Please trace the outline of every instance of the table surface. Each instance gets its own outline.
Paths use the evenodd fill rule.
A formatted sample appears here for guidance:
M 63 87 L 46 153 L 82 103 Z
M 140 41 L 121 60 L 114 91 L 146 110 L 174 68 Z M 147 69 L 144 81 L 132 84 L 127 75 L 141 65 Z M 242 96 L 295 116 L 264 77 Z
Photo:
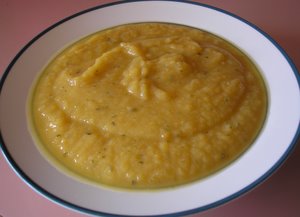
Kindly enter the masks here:
M 16 0 L 0 0 L 0 75 L 2 75 L 8 65 L 13 58 L 22 47 L 41 31 L 65 17 L 88 8 L 113 1 L 87 0 L 28 0 L 24 1 Z M 246 217 L 250 216 L 295 217 L 300 215 L 300 174 L 299 170 L 300 164 L 300 145 L 298 140 L 298 145 L 290 156 L 277 172 L 260 185 L 245 195 L 221 206 L 195 215 L 193 216 L 206 217 L 241 216 Z M 300 1 L 296 0 L 278 0 L 274 1 L 270 0 L 254 0 L 250 1 L 246 0 L 225 0 L 221 1 L 217 0 L 198 1 L 199 2 L 215 6 L 233 13 L 244 18 L 262 29 L 278 42 L 293 60 L 298 69 L 300 69 L 300 27 L 299 23 L 300 17 Z M 82 217 L 86 215 L 65 208 L 52 202 L 35 192 L 16 175 L 5 160 L 3 154 L 0 154 L 0 217 L 38 217 L 63 216 Z

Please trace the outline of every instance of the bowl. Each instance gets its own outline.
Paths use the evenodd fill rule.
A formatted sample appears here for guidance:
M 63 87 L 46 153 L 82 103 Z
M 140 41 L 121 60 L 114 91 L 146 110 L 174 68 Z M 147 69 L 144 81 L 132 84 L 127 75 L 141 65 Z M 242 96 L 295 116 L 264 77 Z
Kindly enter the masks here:
M 40 194 L 61 205 L 88 214 L 126 216 L 186 215 L 202 211 L 225 203 L 249 191 L 270 176 L 284 161 L 292 151 L 300 134 L 299 122 L 300 118 L 300 106 L 299 75 L 295 66 L 280 46 L 264 32 L 245 20 L 225 11 L 206 5 L 191 2 L 169 1 L 126 1 L 108 4 L 86 10 L 69 17 L 53 25 L 32 39 L 16 56 L 6 70 L 1 80 L 1 109 L 0 113 L 1 133 L 1 148 L 7 160 L 15 172 L 28 184 Z M 255 141 L 245 153 L 227 167 L 208 177 L 192 183 L 178 187 L 151 191 L 126 191 L 101 187 L 78 180 L 67 175 L 52 165 L 40 152 L 36 146 L 29 132 L 26 113 L 26 106 L 32 84 L 37 76 L 52 57 L 64 48 L 81 38 L 103 29 L 124 24 L 140 22 L 165 22 L 185 25 L 201 29 L 210 32 L 227 40 L 239 48 L 251 58 L 260 71 L 267 87 L 268 97 L 268 108 L 267 115 L 263 128 Z

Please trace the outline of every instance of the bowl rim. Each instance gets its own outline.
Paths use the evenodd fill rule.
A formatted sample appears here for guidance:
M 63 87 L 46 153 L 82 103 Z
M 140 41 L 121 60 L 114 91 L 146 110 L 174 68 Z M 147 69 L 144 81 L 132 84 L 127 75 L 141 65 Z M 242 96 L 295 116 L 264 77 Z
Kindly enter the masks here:
M 17 164 L 9 152 L 6 146 L 0 128 L 0 147 L 4 157 L 16 174 L 30 187 L 36 192 L 57 204 L 61 205 L 65 207 L 82 213 L 94 215 L 115 216 L 128 216 L 126 215 L 112 214 L 94 210 L 76 205 L 62 199 L 52 194 L 42 187 L 37 184 L 28 176 L 25 173 Z M 248 192 L 271 176 L 284 162 L 296 147 L 297 142 L 300 137 L 300 120 L 299 120 L 296 132 L 287 149 L 286 150 L 272 167 L 252 183 L 227 197 L 207 205 L 189 210 L 169 214 L 155 215 L 156 216 L 177 216 L 188 215 L 207 210 L 228 202 Z M 4 72 L 0 82 L 0 95 L 2 92 L 2 88 L 9 73 L 14 65 L 26 50 L 40 38 L 51 30 L 64 23 L 74 18 L 89 12 L 115 5 L 149 1 L 145 0 L 130 0 L 126 1 L 120 1 L 103 4 L 86 9 L 64 18 L 45 29 L 34 37 L 17 53 Z M 211 9 L 232 17 L 244 23 L 260 33 L 279 50 L 291 68 L 296 78 L 299 92 L 300 90 L 300 75 L 294 63 L 285 51 L 272 37 L 255 25 L 243 18 L 239 16 L 220 8 L 202 3 L 183 0 L 150 0 L 150 2 L 177 2 L 195 5 Z

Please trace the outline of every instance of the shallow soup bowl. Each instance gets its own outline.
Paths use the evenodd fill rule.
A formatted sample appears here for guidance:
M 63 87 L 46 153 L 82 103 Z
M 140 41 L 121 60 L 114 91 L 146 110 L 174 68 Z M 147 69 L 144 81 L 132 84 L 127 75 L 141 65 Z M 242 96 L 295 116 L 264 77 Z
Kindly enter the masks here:
M 177 216 L 191 214 L 212 208 L 229 201 L 245 193 L 266 179 L 282 164 L 294 147 L 299 136 L 300 105 L 299 78 L 298 72 L 290 59 L 274 40 L 258 28 L 241 18 L 222 10 L 198 3 L 169 1 L 131 1 L 104 5 L 80 12 L 53 25 L 32 39 L 16 56 L 10 64 L 1 80 L 1 109 L 0 113 L 1 131 L 1 148 L 7 160 L 16 173 L 29 185 L 39 193 L 51 200 L 59 204 L 87 214 L 100 215 L 118 215 L 122 216 L 133 215 L 138 216 L 173 215 Z M 86 36 L 104 29 L 120 25 L 141 22 L 163 22 L 179 24 L 189 26 L 207 31 L 227 40 L 244 52 L 252 60 L 259 70 L 265 82 L 268 98 L 268 105 L 266 118 L 262 129 L 250 148 L 231 164 L 216 173 L 198 181 L 189 184 L 171 188 L 150 191 L 142 190 L 136 191 L 132 190 L 128 191 L 108 188 L 82 181 L 75 176 L 66 175 L 63 170 L 57 168 L 39 151 L 32 138 L 28 128 L 27 103 L 31 88 L 36 78 L 51 58 L 65 47 Z

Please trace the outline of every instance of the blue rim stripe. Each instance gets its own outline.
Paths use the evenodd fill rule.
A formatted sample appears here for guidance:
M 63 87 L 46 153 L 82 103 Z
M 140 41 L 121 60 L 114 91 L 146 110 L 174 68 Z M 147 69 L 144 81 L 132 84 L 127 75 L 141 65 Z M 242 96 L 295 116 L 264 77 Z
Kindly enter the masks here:
M 288 148 L 278 161 L 264 174 L 254 182 L 235 193 L 225 198 L 205 206 L 185 211 L 174 213 L 159 215 L 154 215 L 163 217 L 172 216 L 180 216 L 193 214 L 213 208 L 228 202 L 248 192 L 264 181 L 273 173 L 277 170 L 293 151 L 300 136 L 300 119 L 299 122 L 298 127 L 293 139 Z M 52 194 L 38 185 L 20 169 L 6 148 L 0 129 L 0 146 L 7 161 L 16 173 L 24 182 L 41 195 L 54 202 L 67 208 L 75 210 L 82 213 L 101 216 L 129 216 L 127 215 L 121 215 L 102 212 L 89 209 L 73 204 L 58 197 Z M 114 2 L 90 8 L 74 14 L 65 18 L 49 27 L 37 35 L 22 48 L 17 54 L 8 66 L 3 75 L 0 81 L 0 93 L 5 81 L 11 69 L 23 53 L 35 42 L 41 37 L 51 30 L 63 23 L 76 17 L 89 12 L 103 8 L 115 5 L 133 2 L 142 2 L 147 0 L 128 0 L 130 1 Z M 212 9 L 231 16 L 243 22 L 256 30 L 269 40 L 282 54 L 288 62 L 293 71 L 298 83 L 299 91 L 300 93 L 300 76 L 295 65 L 281 46 L 270 36 L 255 25 L 244 19 L 232 13 L 222 9 L 201 3 L 195 2 L 175 0 L 149 0 L 152 1 L 167 1 L 191 4 Z

